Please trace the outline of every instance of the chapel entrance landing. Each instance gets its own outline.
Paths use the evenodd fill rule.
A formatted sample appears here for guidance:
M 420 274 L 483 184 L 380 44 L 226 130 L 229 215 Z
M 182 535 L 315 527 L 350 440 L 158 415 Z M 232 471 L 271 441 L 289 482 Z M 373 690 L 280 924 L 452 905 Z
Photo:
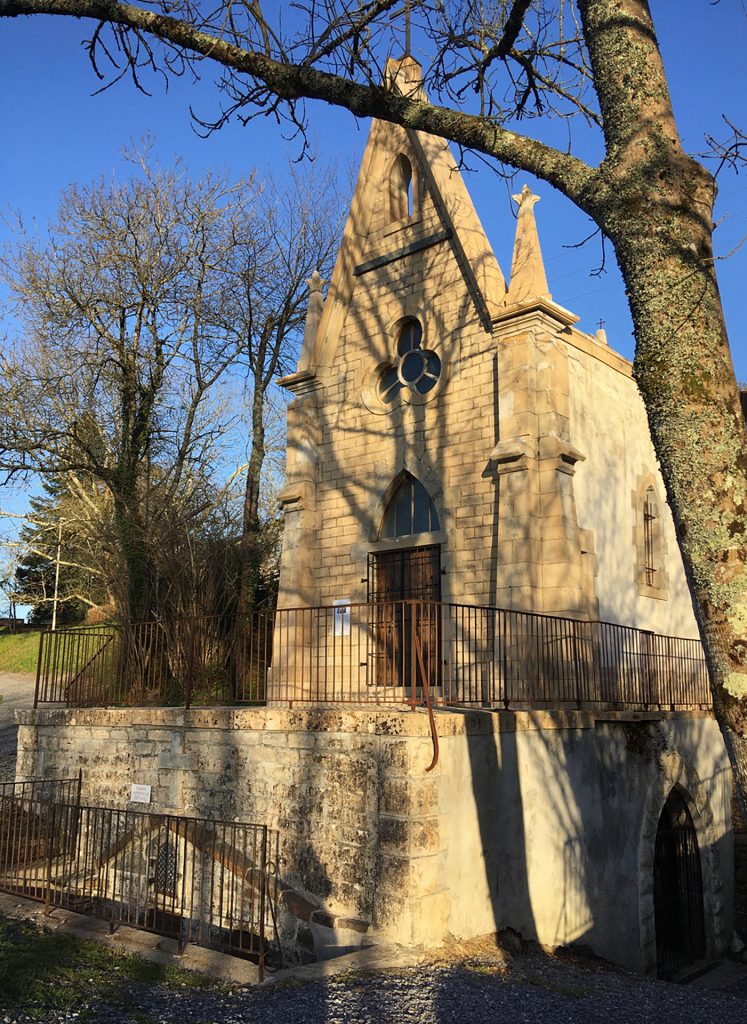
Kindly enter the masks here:
M 706 949 L 705 938 L 702 876 L 697 836 L 691 815 L 682 793 L 675 787 L 670 793 L 661 813 L 656 834 L 654 864 L 654 904 L 657 958 L 657 972 L 660 977 L 671 977 L 684 968 L 704 957 Z

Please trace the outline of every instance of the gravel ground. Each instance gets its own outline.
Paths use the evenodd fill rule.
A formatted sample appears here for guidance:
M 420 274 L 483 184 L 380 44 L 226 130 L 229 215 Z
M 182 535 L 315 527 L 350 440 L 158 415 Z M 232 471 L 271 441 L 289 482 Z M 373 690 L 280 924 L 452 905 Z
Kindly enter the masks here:
M 386 1024 L 450 1024 L 457 1019 L 473 1024 L 535 1024 L 611 1024 L 618 1021 L 628 1024 L 740 1024 L 747 1021 L 747 987 L 742 980 L 732 991 L 711 991 L 653 981 L 592 964 L 562 961 L 537 954 L 524 954 L 507 964 L 494 957 L 478 957 L 458 963 L 426 962 L 415 967 L 364 974 L 352 972 L 313 982 L 286 981 L 256 989 L 227 991 L 184 991 L 148 986 L 127 986 L 120 1004 L 81 1006 L 79 1012 L 47 1015 L 0 1015 L 0 1021 L 22 1023 L 43 1020 L 49 1024 L 71 1024 L 79 1018 L 98 1024 L 146 1024 L 177 1021 L 181 1024 Z
M 33 705 L 35 680 L 32 675 L 9 673 L 1 673 L 0 678 L 0 695 L 3 699 L 0 703 L 0 782 L 11 781 L 15 778 L 16 748 L 17 729 L 14 719 L 14 713 L 17 708 L 27 708 Z

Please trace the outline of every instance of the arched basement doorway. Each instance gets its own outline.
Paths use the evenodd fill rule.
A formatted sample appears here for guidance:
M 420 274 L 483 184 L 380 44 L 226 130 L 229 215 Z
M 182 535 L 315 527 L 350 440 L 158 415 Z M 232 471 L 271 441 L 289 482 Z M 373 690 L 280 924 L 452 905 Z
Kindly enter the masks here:
M 373 615 L 375 674 L 376 685 L 404 687 L 410 695 L 423 683 L 415 642 L 419 641 L 428 680 L 432 687 L 438 685 L 441 659 L 440 626 L 441 576 L 440 544 L 427 544 L 428 537 L 440 530 L 439 518 L 432 498 L 422 483 L 409 473 L 404 473 L 386 505 L 378 535 L 378 541 L 392 544 L 369 555 L 368 578 L 368 600 L 377 607 Z
M 695 827 L 687 804 L 681 791 L 676 787 L 671 790 L 660 816 L 656 834 L 654 858 L 654 908 L 657 962 L 657 972 L 660 977 L 669 977 L 705 956 L 706 945 L 705 939 L 703 890 L 700 854 Z

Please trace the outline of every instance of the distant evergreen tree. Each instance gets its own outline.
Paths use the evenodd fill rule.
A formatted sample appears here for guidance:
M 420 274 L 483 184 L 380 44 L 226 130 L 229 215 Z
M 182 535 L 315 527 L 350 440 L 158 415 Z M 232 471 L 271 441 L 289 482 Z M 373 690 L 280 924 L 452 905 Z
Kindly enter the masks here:
M 19 537 L 28 550 L 16 568 L 14 589 L 18 601 L 33 606 L 28 620 L 35 625 L 51 625 L 53 615 L 58 556 L 60 565 L 57 581 L 57 625 L 71 625 L 84 621 L 88 607 L 107 601 L 107 594 L 96 566 L 101 563 L 102 553 L 90 544 L 90 523 L 63 478 L 53 478 L 43 481 L 43 494 L 30 499 L 31 511 Z
M 28 620 L 31 624 L 43 626 L 51 624 L 53 615 L 53 605 L 55 566 L 54 560 L 30 553 L 18 566 L 15 576 L 15 588 L 20 600 L 33 606 Z M 87 605 L 75 598 L 63 599 L 58 600 L 56 621 L 57 625 L 71 625 L 83 622 L 86 615 Z M 64 593 L 70 584 L 71 571 L 61 567 L 59 583 L 59 592 Z

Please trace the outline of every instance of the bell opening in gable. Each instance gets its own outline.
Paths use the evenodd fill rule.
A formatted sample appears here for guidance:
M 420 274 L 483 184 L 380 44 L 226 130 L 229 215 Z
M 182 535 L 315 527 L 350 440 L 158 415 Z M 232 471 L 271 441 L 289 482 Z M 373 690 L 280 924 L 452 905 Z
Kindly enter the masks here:
M 395 160 L 390 174 L 389 189 L 390 221 L 394 222 L 411 218 L 414 212 L 414 189 L 412 165 L 408 157 L 400 153 Z

